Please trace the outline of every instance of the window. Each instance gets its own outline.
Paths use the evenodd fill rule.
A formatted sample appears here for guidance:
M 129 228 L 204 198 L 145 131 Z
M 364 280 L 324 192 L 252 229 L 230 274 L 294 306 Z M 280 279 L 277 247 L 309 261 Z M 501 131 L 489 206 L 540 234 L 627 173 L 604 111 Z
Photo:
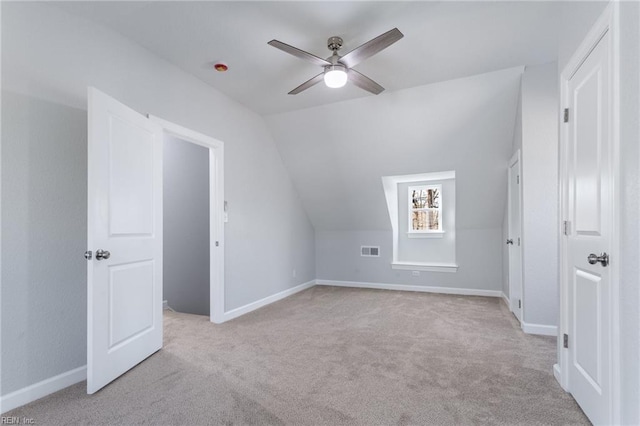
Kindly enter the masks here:
M 391 267 L 396 270 L 457 273 L 456 254 L 456 176 L 454 170 L 418 174 L 381 177 L 392 229 L 393 246 Z
M 431 233 L 443 233 L 442 220 L 442 198 L 442 185 L 422 185 L 420 186 L 409 186 L 408 191 L 408 233 L 412 234 Z

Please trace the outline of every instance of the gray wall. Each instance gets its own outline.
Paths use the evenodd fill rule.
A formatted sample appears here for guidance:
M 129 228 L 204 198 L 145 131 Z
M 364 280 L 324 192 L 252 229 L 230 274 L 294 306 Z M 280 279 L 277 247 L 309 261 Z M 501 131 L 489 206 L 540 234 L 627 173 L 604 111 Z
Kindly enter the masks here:
M 559 318 L 558 255 L 558 196 L 558 102 L 557 63 L 551 63 L 533 67 L 526 67 L 522 80 L 521 106 L 522 110 L 522 174 L 521 179 L 523 199 L 522 249 L 523 255 L 523 284 L 524 322 L 543 325 L 558 325 Z
M 86 246 L 87 224 L 87 183 L 87 119 L 84 111 L 10 93 L 2 92 L 2 243 L 3 256 L 1 321 L 2 327 L 2 391 L 5 395 L 21 388 L 86 364 L 86 262 L 83 257 Z
M 317 279 L 418 285 L 491 290 L 502 290 L 502 227 L 507 185 L 506 167 L 511 152 L 516 111 L 522 68 L 515 68 L 449 81 L 266 117 L 282 156 L 293 176 L 316 230 Z M 391 224 L 381 177 L 446 170 L 456 170 L 455 262 L 460 266 L 456 273 L 422 272 L 419 277 L 413 277 L 411 271 L 391 270 L 392 240 Z M 360 245 L 381 245 L 382 255 L 378 258 L 360 258 Z
M 163 157 L 163 245 L 163 297 L 171 308 L 179 312 L 204 315 L 210 315 L 210 291 L 209 180 L 209 149 L 198 145 L 171 137 L 165 137 Z
M 501 290 L 502 263 L 501 259 L 502 227 L 498 228 L 474 230 L 470 229 L 457 229 L 456 234 L 456 244 L 458 271 L 454 273 L 442 272 L 421 272 L 419 277 L 412 276 L 412 270 L 391 270 L 392 254 L 392 231 L 316 231 L 316 258 L 318 279 L 344 281 L 416 285 L 465 289 Z M 360 245 L 380 245 L 380 257 L 360 257 Z
M 515 125 L 512 154 L 521 151 L 521 179 L 523 203 L 522 239 L 523 307 L 524 315 L 523 322 L 531 324 L 557 326 L 559 318 L 558 255 L 558 113 L 557 65 L 555 62 L 526 68 L 522 76 L 521 88 Z M 503 276 L 506 281 L 502 290 L 508 295 L 508 249 L 503 244 L 502 253 L 504 265 Z M 503 240 L 506 240 L 508 232 L 508 218 L 505 210 L 503 229 Z
M 262 118 L 194 77 L 114 32 L 45 3 L 2 2 L 2 86 L 5 90 L 49 101 L 50 107 L 37 114 L 33 106 L 41 103 L 31 98 L 22 108 L 20 140 L 14 142 L 21 150 L 17 159 L 8 151 L 3 155 L 2 181 L 15 185 L 2 192 L 4 268 L 21 266 L 22 281 L 2 278 L 3 379 L 3 395 L 86 363 L 86 273 L 82 254 L 86 248 L 86 113 L 77 110 L 86 108 L 87 86 L 92 85 L 142 113 L 149 113 L 218 139 L 225 143 L 225 197 L 229 204 L 229 222 L 225 224 L 225 311 L 237 308 L 314 279 L 316 275 L 314 232 L 270 134 Z M 43 154 L 29 146 L 39 128 L 49 121 L 57 124 L 65 142 L 56 144 L 56 150 Z M 27 201 L 11 202 L 6 197 L 29 195 L 34 184 L 50 185 L 51 191 L 40 190 L 44 204 L 25 208 Z M 12 250 L 10 232 L 15 220 L 22 221 L 21 235 L 30 236 L 22 245 L 30 249 L 8 258 Z M 59 119 L 62 112 L 71 110 L 78 121 L 70 124 Z M 55 241 L 55 251 L 40 249 L 38 234 L 43 242 Z M 3 151 L 7 139 L 5 125 L 15 120 L 3 120 L 2 137 Z M 59 242 L 73 241 L 73 248 L 58 247 Z M 21 109 L 4 107 L 3 112 L 17 114 Z M 51 181 L 58 173 L 69 178 Z M 258 194 L 257 198 L 246 197 L 248 191 Z M 43 276 L 44 283 L 34 280 Z

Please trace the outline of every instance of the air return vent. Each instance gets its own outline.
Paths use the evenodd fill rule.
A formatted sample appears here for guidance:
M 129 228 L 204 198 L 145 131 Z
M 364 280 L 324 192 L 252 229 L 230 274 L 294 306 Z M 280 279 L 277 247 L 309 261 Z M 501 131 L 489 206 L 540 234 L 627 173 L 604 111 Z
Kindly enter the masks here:
M 379 257 L 380 246 L 361 246 L 361 256 L 366 257 Z

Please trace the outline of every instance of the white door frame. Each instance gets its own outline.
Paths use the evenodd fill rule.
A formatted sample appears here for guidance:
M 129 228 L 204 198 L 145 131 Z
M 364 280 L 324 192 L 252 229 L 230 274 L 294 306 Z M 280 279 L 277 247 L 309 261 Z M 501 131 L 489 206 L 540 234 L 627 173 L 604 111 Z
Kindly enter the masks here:
M 507 171 L 508 175 L 508 209 L 507 213 L 508 235 L 511 229 L 510 222 L 512 205 L 511 200 L 511 195 L 512 185 L 510 176 L 511 168 L 517 161 L 519 174 L 522 177 L 522 170 L 521 151 L 519 149 L 512 157 L 509 162 Z M 522 244 L 518 245 L 514 239 L 513 248 L 517 247 L 520 255 L 520 286 L 519 291 L 521 303 L 520 316 L 519 320 L 522 328 L 524 324 L 524 277 L 523 270 L 524 268 Z M 512 290 L 515 286 L 511 278 L 512 274 L 511 255 L 508 255 L 509 263 L 509 272 L 508 276 L 509 280 L 509 307 L 512 313 L 514 310 L 514 302 L 511 297 L 514 293 Z M 523 216 L 523 207 L 522 184 L 518 185 L 520 218 L 520 226 L 519 235 L 522 240 Z M 511 234 L 507 236 L 511 239 Z M 510 254 L 512 252 L 508 249 Z
M 149 119 L 158 123 L 162 126 L 165 136 L 170 135 L 182 140 L 202 146 L 209 149 L 209 197 L 210 219 L 209 223 L 210 233 L 209 239 L 210 243 L 210 321 L 216 323 L 224 322 L 225 297 L 224 272 L 224 143 L 218 140 L 149 114 Z
M 619 217 L 620 212 L 619 137 L 619 25 L 619 6 L 617 2 L 610 2 L 569 61 L 560 76 L 561 101 L 560 132 L 560 183 L 560 219 L 559 223 L 560 265 L 560 331 L 558 335 L 558 365 L 554 366 L 556 377 L 564 389 L 570 392 L 568 350 L 563 348 L 563 335 L 569 332 L 569 284 L 567 278 L 569 274 L 568 267 L 568 246 L 564 235 L 563 222 L 568 218 L 568 195 L 566 189 L 568 174 L 567 166 L 568 158 L 569 130 L 562 122 L 564 109 L 569 103 L 569 81 L 607 31 L 610 31 L 610 51 L 612 87 L 610 100 L 611 122 L 611 158 L 612 222 L 611 261 L 610 265 L 611 283 L 611 349 L 612 375 L 611 379 L 613 424 L 619 424 L 621 420 L 620 400 L 621 384 L 620 372 L 619 295 L 620 224 Z

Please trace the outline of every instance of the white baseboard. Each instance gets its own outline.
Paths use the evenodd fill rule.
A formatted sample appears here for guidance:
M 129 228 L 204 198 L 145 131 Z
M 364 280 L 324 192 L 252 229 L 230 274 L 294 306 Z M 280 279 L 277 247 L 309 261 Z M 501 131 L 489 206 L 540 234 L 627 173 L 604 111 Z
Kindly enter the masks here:
M 560 364 L 554 364 L 553 367 L 553 373 L 555 378 L 561 386 L 562 387 L 561 371 L 559 365 Z
M 498 290 L 468 289 L 460 288 L 438 287 L 411 285 L 394 284 L 384 283 L 357 282 L 351 281 L 345 281 L 323 280 L 319 279 L 314 282 L 318 285 L 345 287 L 366 288 L 390 290 L 423 292 L 447 294 L 462 295 L 480 296 L 497 297 L 501 297 L 502 292 Z
M 267 297 L 235 309 L 228 311 L 223 314 L 223 318 L 221 322 L 225 322 L 275 302 L 285 298 L 294 294 L 312 287 L 316 284 L 315 279 L 302 284 Z
M 504 292 L 501 292 L 501 297 L 503 301 L 506 305 L 511 312 L 510 300 L 509 299 Z
M 527 323 L 523 321 L 522 324 L 522 329 L 525 333 L 530 334 L 542 335 L 549 336 L 558 336 L 558 327 L 554 326 L 535 324 Z
M 44 397 L 48 395 L 85 380 L 87 375 L 86 366 L 83 366 L 58 375 L 34 384 L 0 397 L 0 413 L 4 413 Z

